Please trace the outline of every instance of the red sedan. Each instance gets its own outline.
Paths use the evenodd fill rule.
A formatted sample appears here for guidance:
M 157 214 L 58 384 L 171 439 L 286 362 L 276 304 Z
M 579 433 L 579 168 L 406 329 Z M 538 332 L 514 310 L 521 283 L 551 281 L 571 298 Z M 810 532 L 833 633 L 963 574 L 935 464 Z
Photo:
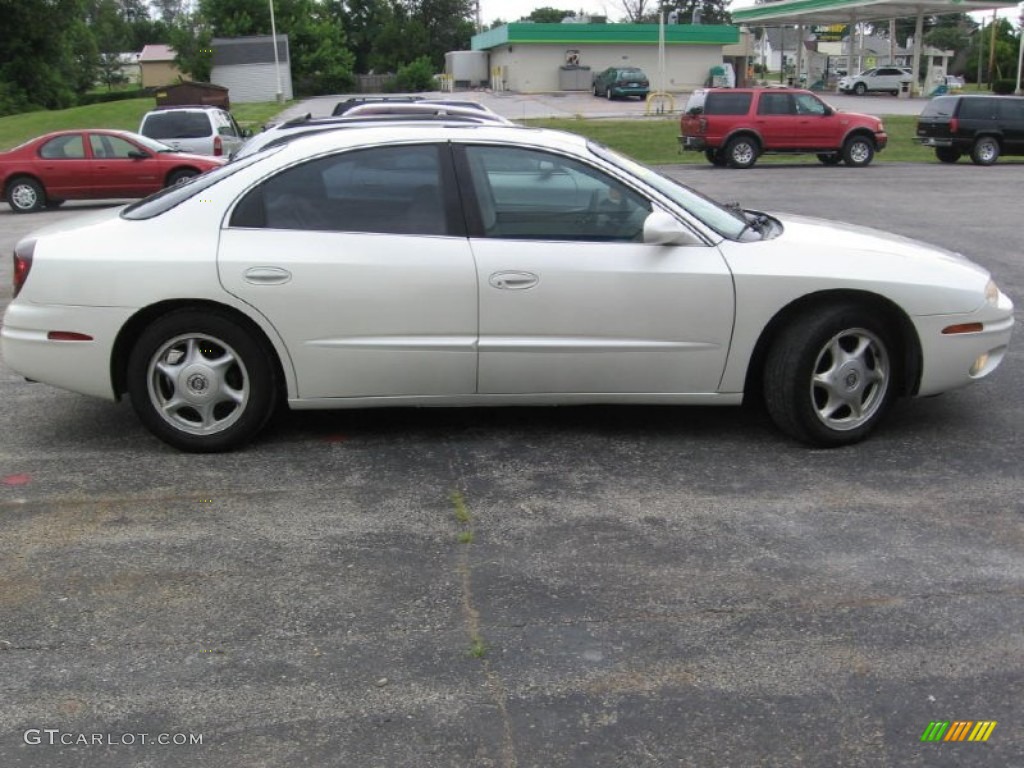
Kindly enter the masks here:
M 159 142 L 131 132 L 115 130 L 76 130 L 50 133 L 27 142 L 7 152 L 0 153 L 0 189 L 13 212 L 26 213 L 57 206 L 69 199 L 95 199 L 143 197 L 223 164 L 226 159 L 180 153 Z

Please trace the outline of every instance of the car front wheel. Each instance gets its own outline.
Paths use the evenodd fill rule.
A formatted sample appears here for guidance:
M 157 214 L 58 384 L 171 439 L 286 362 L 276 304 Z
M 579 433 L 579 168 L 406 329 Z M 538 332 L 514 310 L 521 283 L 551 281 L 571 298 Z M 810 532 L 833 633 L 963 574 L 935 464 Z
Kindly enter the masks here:
M 961 158 L 961 152 L 953 147 L 939 147 L 934 150 L 938 161 L 945 163 L 955 163 Z
M 1000 150 L 999 143 L 993 137 L 981 137 L 974 143 L 971 153 L 972 162 L 976 164 L 985 166 L 994 164 L 997 160 L 1000 154 Z
M 733 168 L 744 169 L 752 167 L 755 163 L 757 159 L 759 151 L 757 144 L 753 139 L 746 137 L 738 137 L 731 140 L 726 147 L 725 152 L 726 161 L 728 166 Z
M 800 317 L 781 334 L 770 349 L 764 370 L 764 397 L 768 412 L 781 430 L 801 441 L 821 447 L 836 447 L 860 441 L 870 433 L 881 419 L 895 392 L 892 356 L 893 344 L 885 327 L 876 314 L 849 304 L 840 304 Z
M 866 93 L 867 89 L 866 83 L 859 82 L 854 86 L 853 91 L 855 95 L 862 96 Z
M 266 346 L 233 318 L 220 312 L 183 309 L 164 315 L 143 332 L 132 350 L 128 363 L 127 384 L 133 407 L 144 425 L 163 441 L 181 450 L 192 452 L 215 452 L 231 449 L 249 440 L 260 431 L 273 413 L 277 392 L 275 370 Z
M 12 210 L 17 213 L 28 213 L 37 211 L 46 206 L 46 196 L 42 186 L 35 179 L 24 177 L 13 180 L 8 186 L 7 193 L 7 201 Z
M 167 184 L 168 187 L 180 184 L 198 175 L 198 172 L 192 169 L 180 169 L 168 175 Z
M 855 136 L 849 139 L 844 146 L 843 151 L 843 159 L 848 166 L 857 167 L 862 167 L 870 164 L 874 155 L 874 147 L 872 141 L 864 137 Z

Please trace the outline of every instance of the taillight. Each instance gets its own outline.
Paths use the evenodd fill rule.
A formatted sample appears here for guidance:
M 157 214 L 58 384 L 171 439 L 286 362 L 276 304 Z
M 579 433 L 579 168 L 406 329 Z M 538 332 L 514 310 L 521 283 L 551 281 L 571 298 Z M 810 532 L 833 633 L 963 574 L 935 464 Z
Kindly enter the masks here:
M 958 131 L 958 118 L 954 117 L 950 119 L 949 128 L 951 134 L 956 134 Z
M 30 272 L 35 244 L 36 240 L 22 240 L 16 247 L 13 256 L 13 296 L 17 297 L 21 290 Z
M 223 153 L 223 143 L 221 137 L 218 135 L 214 137 L 213 150 L 213 156 L 221 156 Z
M 698 130 L 700 134 L 705 134 L 707 131 L 708 122 L 707 119 L 702 117 L 698 121 Z

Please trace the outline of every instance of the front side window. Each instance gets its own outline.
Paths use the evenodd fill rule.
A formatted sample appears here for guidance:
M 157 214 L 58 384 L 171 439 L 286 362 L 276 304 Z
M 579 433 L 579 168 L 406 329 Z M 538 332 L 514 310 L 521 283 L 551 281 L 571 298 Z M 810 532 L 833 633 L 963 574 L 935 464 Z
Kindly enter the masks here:
M 90 144 L 93 156 L 98 159 L 108 159 L 112 158 L 123 159 L 130 159 L 133 153 L 139 154 L 140 150 L 128 141 L 118 137 L 99 134 L 90 134 Z
M 230 226 L 298 230 L 398 234 L 443 235 L 450 231 L 443 194 L 440 147 L 433 145 L 401 145 L 345 152 L 317 159 L 284 169 L 246 194 L 232 215 Z
M 602 171 L 570 158 L 538 150 L 516 147 L 466 146 L 466 158 L 481 216 L 484 237 L 501 239 L 530 239 L 560 241 L 623 241 L 642 242 L 644 221 L 652 208 L 648 200 Z
M 42 145 L 39 150 L 39 156 L 45 159 L 53 160 L 68 159 L 84 159 L 85 153 L 83 139 L 80 134 L 72 134 L 54 138 Z
M 795 94 L 795 101 L 797 114 L 810 115 L 824 115 L 826 111 L 826 107 L 824 103 L 815 97 L 809 94 L 801 94 Z

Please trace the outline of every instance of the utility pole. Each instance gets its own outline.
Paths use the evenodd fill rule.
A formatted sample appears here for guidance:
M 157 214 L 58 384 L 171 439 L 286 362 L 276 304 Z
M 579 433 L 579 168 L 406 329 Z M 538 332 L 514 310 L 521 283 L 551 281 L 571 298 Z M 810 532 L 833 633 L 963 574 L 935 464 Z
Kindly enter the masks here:
M 995 56 L 996 31 L 997 12 L 994 8 L 993 13 L 993 18 L 991 28 L 988 73 L 988 79 L 991 90 L 994 80 Z

